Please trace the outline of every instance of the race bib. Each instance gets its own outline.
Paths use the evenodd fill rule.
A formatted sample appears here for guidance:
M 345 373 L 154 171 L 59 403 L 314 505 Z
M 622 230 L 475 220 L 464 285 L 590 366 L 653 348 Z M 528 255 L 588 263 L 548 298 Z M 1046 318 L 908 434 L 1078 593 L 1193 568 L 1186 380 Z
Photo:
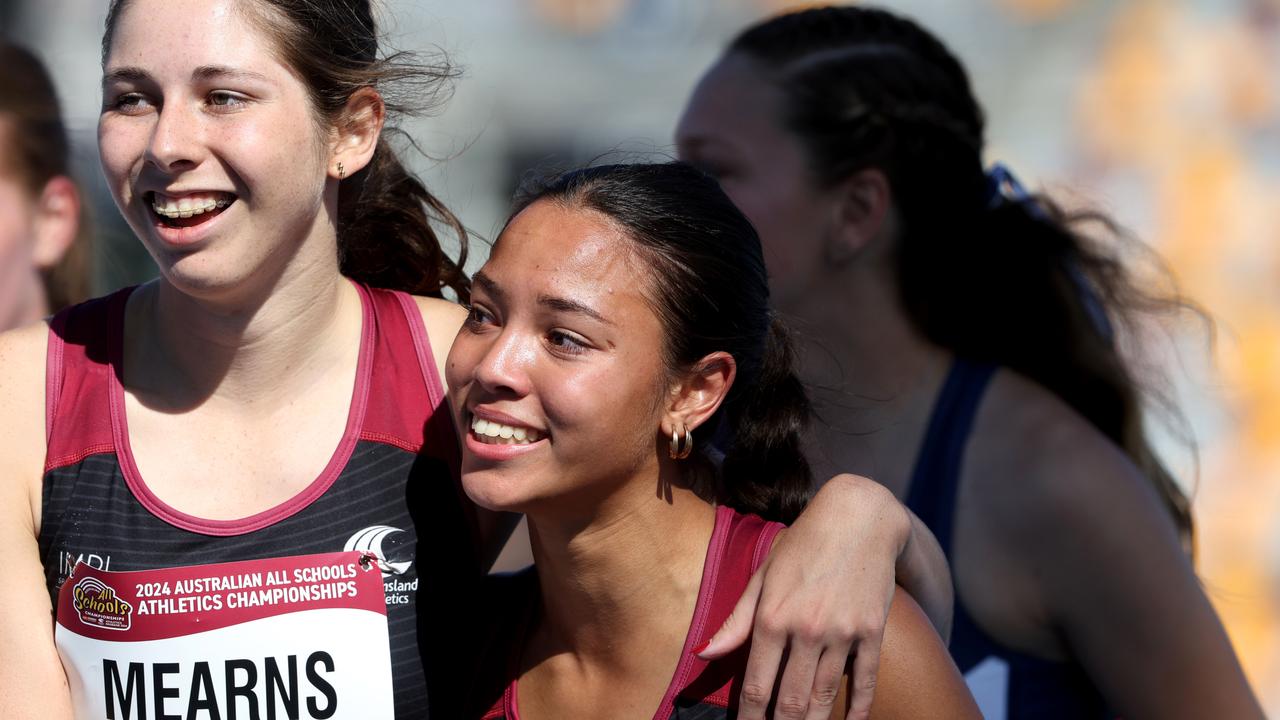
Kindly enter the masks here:
M 55 640 L 69 680 L 77 718 L 119 720 L 268 720 L 296 718 L 381 720 L 394 718 L 392 676 L 383 581 L 375 558 L 358 551 L 131 572 L 107 572 L 79 563 L 60 589 Z

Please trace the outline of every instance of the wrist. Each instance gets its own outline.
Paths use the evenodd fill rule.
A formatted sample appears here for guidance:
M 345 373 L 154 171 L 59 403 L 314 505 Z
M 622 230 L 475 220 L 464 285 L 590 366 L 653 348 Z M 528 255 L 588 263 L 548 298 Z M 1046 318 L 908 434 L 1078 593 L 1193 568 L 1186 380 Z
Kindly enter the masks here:
M 819 491 L 819 496 L 825 493 L 839 506 L 844 517 L 854 519 L 863 529 L 865 533 L 879 540 L 882 546 L 889 550 L 896 561 L 902 561 L 909 549 L 913 532 L 913 516 L 886 487 L 866 477 L 846 473 L 834 476 Z

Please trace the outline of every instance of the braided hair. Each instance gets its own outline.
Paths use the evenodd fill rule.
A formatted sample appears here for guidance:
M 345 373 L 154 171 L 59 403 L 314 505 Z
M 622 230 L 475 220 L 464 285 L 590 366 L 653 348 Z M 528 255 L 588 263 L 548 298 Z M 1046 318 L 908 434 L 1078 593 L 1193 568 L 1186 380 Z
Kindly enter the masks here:
M 780 16 L 750 27 L 733 40 L 728 51 L 746 56 L 785 95 L 782 124 L 800 140 L 815 178 L 828 187 L 862 169 L 875 168 L 886 174 L 901 222 L 894 258 L 901 303 L 912 323 L 929 340 L 962 356 L 1007 366 L 1048 388 L 1125 451 L 1157 489 L 1189 548 L 1193 530 L 1189 500 L 1156 455 L 1143 427 L 1140 385 L 1109 334 L 1100 330 L 1139 312 L 1181 310 L 1190 306 L 1175 294 L 1161 298 L 1140 290 L 1116 247 L 1109 248 L 1085 234 L 1084 225 L 1119 235 L 1113 222 L 1098 213 L 1067 214 L 1042 195 L 1005 203 L 994 197 L 983 163 L 985 119 L 961 62 L 934 36 L 913 21 L 880 9 L 858 6 L 817 8 Z

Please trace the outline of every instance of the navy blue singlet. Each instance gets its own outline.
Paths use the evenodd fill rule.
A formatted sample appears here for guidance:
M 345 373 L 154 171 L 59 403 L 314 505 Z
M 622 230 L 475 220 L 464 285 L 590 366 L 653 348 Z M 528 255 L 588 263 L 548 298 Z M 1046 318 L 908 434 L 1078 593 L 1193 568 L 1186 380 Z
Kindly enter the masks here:
M 1079 666 L 1071 663 L 1047 661 L 1002 646 L 980 629 L 957 594 L 950 651 L 987 720 L 1020 720 L 1024 718 L 1041 720 L 1109 718 L 1102 698 Z M 909 486 L 906 504 L 933 531 L 949 561 L 952 557 L 955 507 L 964 451 L 983 395 L 997 367 L 956 359 L 938 396 Z

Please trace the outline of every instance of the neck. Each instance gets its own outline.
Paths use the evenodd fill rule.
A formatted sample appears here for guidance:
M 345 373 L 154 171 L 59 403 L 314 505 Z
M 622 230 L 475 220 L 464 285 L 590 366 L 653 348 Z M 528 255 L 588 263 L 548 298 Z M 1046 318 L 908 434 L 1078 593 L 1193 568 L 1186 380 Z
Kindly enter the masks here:
M 11 296 L 12 300 L 8 304 L 9 308 L 0 319 L 0 331 L 23 326 L 39 321 L 50 314 L 47 298 L 39 274 L 33 270 L 24 280 L 15 282 L 20 288 Z
M 667 660 L 672 653 L 678 653 L 696 604 L 704 562 L 714 523 L 715 508 L 688 491 L 673 488 L 668 499 L 652 492 L 655 483 L 636 482 L 629 485 L 646 488 L 614 498 L 594 509 L 589 520 L 535 513 L 529 513 L 531 542 L 543 598 L 543 615 L 538 632 L 551 653 L 568 652 L 583 663 L 619 671 Z
M 816 477 L 828 477 L 838 472 L 853 472 L 873 477 L 897 493 L 904 492 L 915 453 L 932 405 L 949 365 L 950 352 L 929 342 L 915 327 L 902 306 L 889 264 L 856 263 L 834 272 L 784 313 L 797 330 L 799 371 L 814 405 L 815 419 L 805 440 L 806 453 Z
M 307 384 L 350 353 L 352 333 L 359 333 L 361 308 L 355 289 L 337 272 L 336 265 L 330 271 L 285 273 L 269 288 L 242 294 L 233 300 L 197 298 L 184 293 L 162 279 L 140 289 L 129 302 L 127 326 L 140 329 L 137 342 L 127 343 L 133 357 L 126 356 L 126 367 L 139 367 L 143 372 L 128 374 L 139 392 L 162 399 L 174 409 L 196 405 L 211 397 L 229 400 L 239 408 L 272 407 L 271 397 L 290 397 L 294 387 Z
M 899 292 L 890 267 L 886 263 L 877 267 L 851 266 L 836 274 L 822 287 L 804 295 L 796 306 L 785 311 L 799 330 L 801 353 L 800 374 L 819 396 L 834 391 L 875 404 L 889 403 L 911 392 L 948 352 L 927 340 L 915 327 L 899 301 Z

